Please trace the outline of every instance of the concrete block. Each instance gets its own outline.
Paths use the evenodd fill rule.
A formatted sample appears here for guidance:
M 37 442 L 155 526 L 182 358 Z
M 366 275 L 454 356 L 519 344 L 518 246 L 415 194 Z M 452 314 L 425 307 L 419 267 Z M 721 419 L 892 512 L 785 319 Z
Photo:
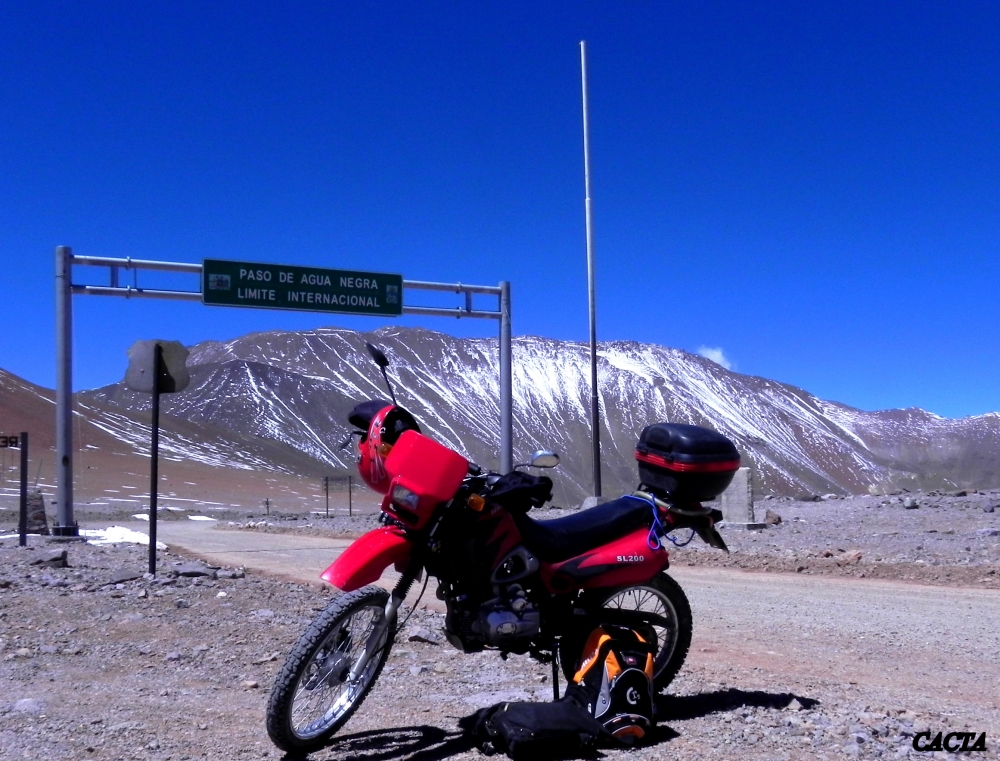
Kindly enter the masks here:
M 767 525 L 761 522 L 737 522 L 723 521 L 716 525 L 719 530 L 731 531 L 735 530 L 740 531 L 758 531 L 766 529 Z
M 723 527 L 728 529 L 743 530 L 760 530 L 765 528 L 765 524 L 755 520 L 751 469 L 747 467 L 742 467 L 737 470 L 730 485 L 722 495 L 720 499 L 724 522 Z
M 583 510 L 592 508 L 610 501 L 611 498 L 603 496 L 599 497 L 593 496 L 585 498 L 584 502 L 580 505 L 579 509 Z

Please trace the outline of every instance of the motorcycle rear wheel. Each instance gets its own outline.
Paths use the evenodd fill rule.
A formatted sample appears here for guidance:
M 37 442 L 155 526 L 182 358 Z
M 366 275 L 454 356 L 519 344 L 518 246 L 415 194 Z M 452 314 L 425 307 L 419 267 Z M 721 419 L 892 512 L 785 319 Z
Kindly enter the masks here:
M 667 687 L 679 673 L 690 647 L 692 632 L 692 617 L 690 605 L 683 590 L 675 580 L 665 573 L 660 573 L 645 583 L 610 589 L 594 590 L 586 593 L 581 602 L 594 618 L 600 619 L 600 609 L 617 609 L 640 612 L 647 612 L 666 619 L 665 623 L 644 627 L 647 636 L 655 634 L 657 650 L 654 660 L 654 689 L 658 693 Z M 584 643 L 589 632 L 580 632 L 573 636 L 564 638 L 560 658 L 564 674 L 568 680 L 572 679 Z
M 307 753 L 324 747 L 360 706 L 380 674 L 392 645 L 396 627 L 395 615 L 378 641 L 371 643 L 372 653 L 364 670 L 354 683 L 346 680 L 351 668 L 367 645 L 375 627 L 382 619 L 389 594 L 380 588 L 370 586 L 336 597 L 310 624 L 290 652 L 273 686 L 266 713 L 266 725 L 269 736 L 277 747 L 289 753 Z

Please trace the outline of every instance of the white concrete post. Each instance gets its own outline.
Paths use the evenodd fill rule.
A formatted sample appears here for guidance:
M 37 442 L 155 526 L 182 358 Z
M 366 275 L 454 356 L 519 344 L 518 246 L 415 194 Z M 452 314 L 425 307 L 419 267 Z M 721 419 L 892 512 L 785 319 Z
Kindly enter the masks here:
M 747 467 L 742 467 L 737 470 L 731 483 L 721 497 L 721 507 L 724 521 L 723 528 L 741 530 L 759 530 L 765 528 L 765 524 L 755 521 L 751 468 Z

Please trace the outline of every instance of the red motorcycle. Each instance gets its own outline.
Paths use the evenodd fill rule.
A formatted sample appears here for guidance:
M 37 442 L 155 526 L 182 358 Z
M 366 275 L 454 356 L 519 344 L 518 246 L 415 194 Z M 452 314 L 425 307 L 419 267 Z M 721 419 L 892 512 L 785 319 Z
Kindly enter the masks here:
M 539 451 L 525 464 L 506 474 L 489 473 L 421 433 L 415 418 L 396 404 L 383 352 L 368 345 L 386 380 L 393 402 L 377 400 L 357 405 L 348 420 L 358 428 L 359 472 L 368 485 L 383 495 L 379 527 L 359 537 L 321 576 L 342 591 L 311 623 L 290 652 L 274 684 L 267 709 L 267 730 L 274 744 L 288 753 L 304 753 L 323 747 L 359 707 L 380 674 L 397 634 L 397 613 L 410 587 L 424 574 L 437 578 L 437 595 L 446 605 L 445 636 L 462 652 L 527 653 L 552 667 L 554 695 L 558 697 L 558 670 L 570 679 L 588 634 L 601 623 L 628 625 L 656 646 L 654 685 L 659 692 L 678 674 L 691 644 L 691 609 L 682 588 L 666 573 L 670 559 L 664 543 L 676 529 L 687 528 L 713 546 L 727 550 L 713 524 L 722 515 L 699 504 L 723 492 L 739 465 L 739 453 L 725 436 L 697 426 L 662 423 L 644 428 L 636 450 L 641 482 L 635 493 L 557 520 L 535 521 L 527 512 L 551 498 L 551 479 L 523 472 L 521 467 L 552 468 L 560 461 L 554 452 Z M 390 565 L 402 575 L 391 592 L 373 585 Z

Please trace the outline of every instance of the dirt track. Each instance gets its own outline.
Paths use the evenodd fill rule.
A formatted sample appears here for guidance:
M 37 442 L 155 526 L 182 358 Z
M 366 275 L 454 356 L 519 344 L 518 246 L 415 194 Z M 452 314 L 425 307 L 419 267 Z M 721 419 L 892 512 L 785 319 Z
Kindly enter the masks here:
M 798 678 L 835 678 L 879 688 L 928 693 L 919 703 L 928 710 L 946 703 L 984 707 L 989 698 L 983 684 L 1000 685 L 1000 591 L 942 587 L 861 579 L 774 574 L 726 569 L 678 566 L 670 571 L 686 590 L 694 612 L 696 646 L 692 659 L 757 666 L 773 673 Z M 211 524 L 196 522 L 165 523 L 160 536 L 168 542 L 220 565 L 241 566 L 310 584 L 352 540 L 274 533 L 218 530 Z M 426 606 L 443 611 L 443 604 L 427 594 Z M 396 575 L 389 570 L 382 581 L 389 588 Z

